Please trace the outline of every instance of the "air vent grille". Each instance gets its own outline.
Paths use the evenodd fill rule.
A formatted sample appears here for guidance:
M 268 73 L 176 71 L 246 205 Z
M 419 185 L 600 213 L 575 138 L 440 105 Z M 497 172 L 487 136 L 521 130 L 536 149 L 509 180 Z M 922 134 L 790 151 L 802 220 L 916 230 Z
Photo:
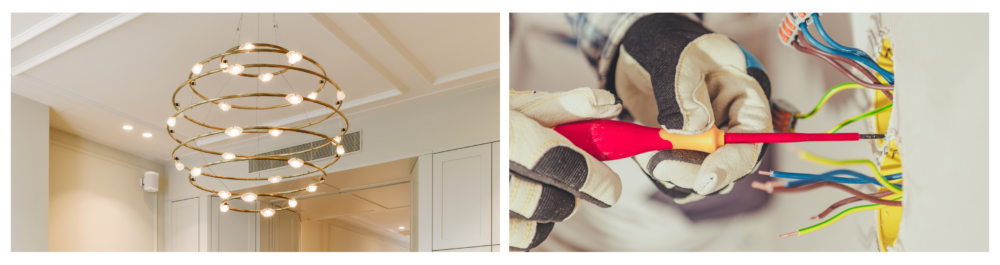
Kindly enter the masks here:
M 336 146 L 332 145 L 327 146 L 310 152 L 294 155 L 289 157 L 299 158 L 305 161 L 311 161 L 334 156 Z M 280 167 L 289 165 L 286 161 L 272 160 L 249 160 L 249 172 L 251 173 Z M 345 155 L 355 152 L 361 151 L 361 131 L 357 131 L 345 134 L 342 142 L 345 148 Z M 316 141 L 289 147 L 259 154 L 258 155 L 263 156 L 287 153 L 296 152 L 313 148 L 324 144 L 329 141 L 324 139 Z

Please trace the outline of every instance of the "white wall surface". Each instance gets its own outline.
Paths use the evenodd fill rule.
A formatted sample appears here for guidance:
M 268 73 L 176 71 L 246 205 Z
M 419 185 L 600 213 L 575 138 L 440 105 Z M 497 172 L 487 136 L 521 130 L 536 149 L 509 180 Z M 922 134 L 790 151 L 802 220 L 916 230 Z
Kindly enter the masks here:
M 49 251 L 49 245 L 49 151 L 49 106 L 15 94 L 11 94 L 11 145 L 10 149 L 11 159 L 11 202 L 11 251 L 17 252 L 24 251 Z
M 155 251 L 158 230 L 155 211 L 159 209 L 157 196 L 164 191 L 149 194 L 140 187 L 139 180 L 146 171 L 155 171 L 164 176 L 162 164 L 102 145 L 56 129 L 51 129 L 49 146 L 50 160 L 48 167 L 50 173 L 49 198 L 49 251 Z
M 888 13 L 882 15 L 883 26 L 890 29 L 894 52 L 897 85 L 896 104 L 899 119 L 900 148 L 905 185 L 903 204 L 903 218 L 899 237 L 901 248 L 906 251 L 989 251 L 989 174 L 989 55 L 989 26 L 989 15 L 985 13 L 945 14 L 902 14 Z

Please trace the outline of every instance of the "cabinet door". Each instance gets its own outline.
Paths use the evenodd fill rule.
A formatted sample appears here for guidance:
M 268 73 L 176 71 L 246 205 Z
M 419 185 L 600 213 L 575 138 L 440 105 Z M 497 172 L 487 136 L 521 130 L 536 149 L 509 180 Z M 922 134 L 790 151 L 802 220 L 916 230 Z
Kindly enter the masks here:
M 433 155 L 433 169 L 432 176 L 433 188 L 432 249 L 439 250 L 491 245 L 491 181 L 492 177 L 491 148 L 490 143 L 476 146 L 439 153 Z
M 212 203 L 208 209 L 210 213 L 210 227 L 209 248 L 211 252 L 257 252 L 257 224 L 259 214 L 235 211 L 231 210 L 224 213 L 219 210 L 222 199 L 216 196 L 211 196 Z M 256 203 L 250 203 L 235 199 L 228 202 L 233 207 L 243 209 L 256 209 Z
M 170 241 L 167 250 L 171 252 L 198 252 L 200 239 L 199 222 L 200 207 L 199 198 L 192 198 L 183 200 L 170 202 L 170 217 L 168 231 Z
M 480 247 L 476 247 L 464 248 L 456 249 L 440 250 L 434 252 L 491 252 L 491 246 L 482 246 Z
M 500 208 L 499 200 L 499 169 L 499 161 L 500 157 L 499 152 L 499 142 L 495 142 L 491 144 L 492 156 L 491 160 L 492 164 L 491 172 L 492 178 L 491 184 L 492 188 L 491 195 L 492 206 L 491 231 L 492 229 L 491 238 L 491 244 L 500 244 L 499 229 L 500 221 L 503 216 L 502 212 Z

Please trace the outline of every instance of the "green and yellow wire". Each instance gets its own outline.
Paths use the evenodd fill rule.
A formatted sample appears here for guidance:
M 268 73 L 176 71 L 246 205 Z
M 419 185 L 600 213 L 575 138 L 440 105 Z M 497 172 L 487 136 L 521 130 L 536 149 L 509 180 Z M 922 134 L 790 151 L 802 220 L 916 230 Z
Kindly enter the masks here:
M 844 217 L 851 214 L 859 212 L 874 210 L 890 207 L 894 207 L 892 206 L 883 205 L 877 204 L 866 205 L 853 207 L 843 211 L 831 218 L 817 224 L 804 228 L 800 229 L 795 232 L 787 234 L 782 235 L 779 237 L 786 237 L 794 235 L 802 235 L 817 231 L 830 225 L 838 221 Z M 891 200 L 897 201 L 901 199 L 901 196 L 896 196 Z
M 890 109 L 892 108 L 893 104 L 889 104 L 880 108 L 869 112 L 863 113 L 842 122 L 833 128 L 827 131 L 827 133 L 834 133 L 838 131 L 843 128 L 843 127 L 852 123 L 875 115 Z
M 850 82 L 849 83 L 845 83 L 835 86 L 827 91 L 813 109 L 809 113 L 803 114 L 796 114 L 795 117 L 799 119 L 807 119 L 811 117 L 818 112 L 818 110 L 822 108 L 829 99 L 831 97 L 835 94 L 848 89 L 863 89 L 867 88 L 856 83 Z

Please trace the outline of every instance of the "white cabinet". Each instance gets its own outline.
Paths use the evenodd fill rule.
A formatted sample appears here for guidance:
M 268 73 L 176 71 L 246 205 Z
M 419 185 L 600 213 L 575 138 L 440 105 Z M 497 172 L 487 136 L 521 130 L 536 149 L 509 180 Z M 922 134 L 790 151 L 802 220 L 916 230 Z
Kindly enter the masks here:
M 495 142 L 491 144 L 492 154 L 492 160 L 491 158 L 492 165 L 491 169 L 492 179 L 491 183 L 492 189 L 491 193 L 492 201 L 492 223 L 491 244 L 496 245 L 500 244 L 499 227 L 501 219 L 504 215 L 499 203 L 500 200 L 499 195 L 499 184 L 500 186 L 499 177 L 499 157 L 500 159 L 499 150 L 499 142 Z
M 301 223 L 299 215 L 291 210 L 279 211 L 269 219 L 270 235 L 270 249 L 271 252 L 299 252 L 299 240 L 301 232 Z M 273 208 L 278 208 L 280 205 L 274 205 Z
M 190 198 L 185 200 L 171 201 L 169 211 L 169 226 L 165 229 L 171 240 L 167 246 L 166 250 L 172 252 L 198 252 L 200 239 L 199 223 L 201 210 L 200 209 L 200 198 Z
M 216 207 L 209 207 L 210 236 L 209 237 L 209 251 L 214 252 L 254 252 L 258 251 L 258 241 L 257 234 L 259 214 L 235 211 L 230 211 L 223 213 L 217 209 L 222 200 L 216 196 L 212 196 L 210 206 Z M 257 203 L 250 203 L 238 199 L 228 201 L 232 207 L 243 209 L 257 209 Z
M 475 146 L 433 154 L 432 185 L 433 189 L 432 246 L 433 250 L 457 249 L 478 246 L 485 246 L 487 252 L 492 241 L 493 191 L 493 155 L 491 144 L 484 144 Z

